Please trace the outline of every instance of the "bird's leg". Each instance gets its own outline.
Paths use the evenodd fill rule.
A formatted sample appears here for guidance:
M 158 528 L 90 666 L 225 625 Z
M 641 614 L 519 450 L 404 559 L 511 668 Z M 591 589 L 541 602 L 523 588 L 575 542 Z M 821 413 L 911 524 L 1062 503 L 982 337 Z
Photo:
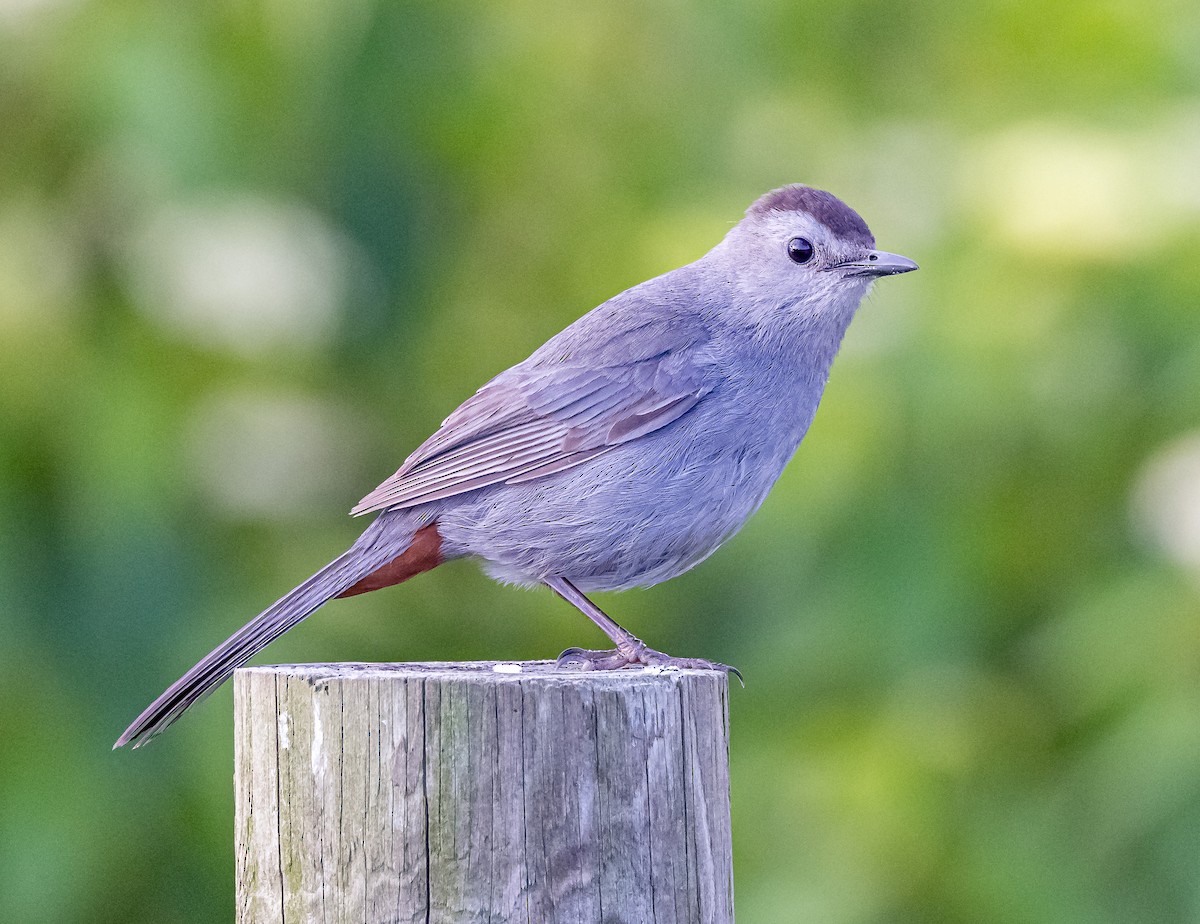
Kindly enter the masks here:
M 644 642 L 620 625 L 591 601 L 569 581 L 560 577 L 543 578 L 543 583 L 590 618 L 615 643 L 615 650 L 588 650 L 570 647 L 557 658 L 557 666 L 580 670 L 613 670 L 638 666 L 722 670 L 734 674 L 741 681 L 741 674 L 736 668 L 699 658 L 676 658 L 649 648 Z
M 558 665 L 593 670 L 618 669 L 641 663 L 641 654 L 649 650 L 645 643 L 621 626 L 591 601 L 568 580 L 557 577 L 544 578 L 544 583 L 563 599 L 574 606 L 591 619 L 616 645 L 615 651 L 598 651 L 575 648 L 567 649 L 558 658 Z

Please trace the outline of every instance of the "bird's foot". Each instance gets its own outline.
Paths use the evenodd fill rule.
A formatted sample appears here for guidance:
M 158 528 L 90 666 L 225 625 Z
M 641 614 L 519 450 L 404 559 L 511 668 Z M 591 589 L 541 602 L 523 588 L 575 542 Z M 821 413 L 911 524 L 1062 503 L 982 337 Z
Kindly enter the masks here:
M 564 669 L 588 671 L 629 669 L 634 668 L 719 670 L 735 676 L 744 687 L 744 682 L 741 672 L 734 667 L 700 658 L 676 658 L 642 645 L 627 649 L 593 650 L 570 648 L 562 652 L 556 662 L 557 666 Z

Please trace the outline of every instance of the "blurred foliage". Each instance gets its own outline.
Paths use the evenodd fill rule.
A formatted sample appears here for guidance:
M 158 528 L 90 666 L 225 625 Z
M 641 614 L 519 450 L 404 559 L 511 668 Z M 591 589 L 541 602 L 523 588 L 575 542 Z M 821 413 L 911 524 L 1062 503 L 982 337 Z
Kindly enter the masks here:
M 720 657 L 748 674 L 731 698 L 738 917 L 748 922 L 1200 922 L 1200 168 L 1200 10 L 1192 3 L 840 3 L 462 3 L 0 0 L 0 808 L 0 903 L 5 921 L 228 921 L 232 902 L 230 693 L 224 689 L 160 741 L 138 753 L 109 753 L 110 742 L 149 699 L 236 626 L 347 545 L 359 525 L 343 515 L 474 388 L 606 296 L 704 253 L 761 191 L 796 180 L 832 189 L 865 214 L 882 246 L 917 258 L 921 273 L 881 284 L 853 325 L 812 432 L 771 498 L 740 536 L 697 571 L 664 586 L 601 599 L 634 630 L 666 650 Z M 395 590 L 337 603 L 268 649 L 267 660 L 534 658 L 600 640 L 578 615 L 546 594 L 500 589 L 461 561 Z

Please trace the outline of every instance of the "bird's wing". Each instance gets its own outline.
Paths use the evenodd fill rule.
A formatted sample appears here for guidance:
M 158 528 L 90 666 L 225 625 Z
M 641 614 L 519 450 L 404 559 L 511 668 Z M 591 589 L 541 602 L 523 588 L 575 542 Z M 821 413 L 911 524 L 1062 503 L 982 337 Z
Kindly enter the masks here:
M 546 364 L 515 367 L 488 383 L 450 415 L 441 427 L 407 459 L 398 471 L 367 496 L 352 511 L 352 515 L 412 506 L 456 495 L 493 484 L 523 482 L 569 468 L 666 425 L 686 414 L 711 388 L 694 360 L 695 350 L 666 349 L 627 363 L 599 368 Z

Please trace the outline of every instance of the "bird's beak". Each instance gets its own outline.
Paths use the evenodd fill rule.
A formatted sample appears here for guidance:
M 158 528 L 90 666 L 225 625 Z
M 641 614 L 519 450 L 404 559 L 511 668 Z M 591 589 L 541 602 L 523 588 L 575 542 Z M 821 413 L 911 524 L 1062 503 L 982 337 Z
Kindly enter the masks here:
M 858 276 L 877 277 L 900 274 L 913 271 L 919 268 L 915 262 L 898 254 L 881 251 L 871 251 L 863 257 L 856 260 L 843 262 L 830 267 L 831 270 L 841 270 L 844 277 Z

